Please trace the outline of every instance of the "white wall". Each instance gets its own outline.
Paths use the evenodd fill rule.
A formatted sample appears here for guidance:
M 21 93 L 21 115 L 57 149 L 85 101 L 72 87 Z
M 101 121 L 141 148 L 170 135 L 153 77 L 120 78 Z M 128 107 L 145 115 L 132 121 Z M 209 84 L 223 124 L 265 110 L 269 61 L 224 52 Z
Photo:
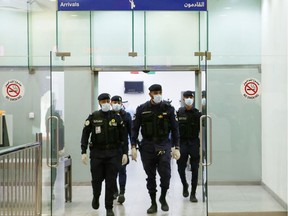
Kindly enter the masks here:
M 172 105 L 177 109 L 180 107 L 181 91 L 190 90 L 195 91 L 195 72 L 165 72 L 157 72 L 154 74 L 146 74 L 140 71 L 139 74 L 132 74 L 129 72 L 105 72 L 99 73 L 99 93 L 106 92 L 111 94 L 111 96 L 116 95 L 121 95 L 124 101 L 129 101 L 125 105 L 128 111 L 134 113 L 132 112 L 136 110 L 137 106 L 145 102 L 150 99 L 149 94 L 148 88 L 153 84 L 157 83 L 162 85 L 163 97 L 164 100 L 172 100 Z M 124 94 L 124 81 L 144 81 L 144 94 Z M 204 83 L 201 85 L 204 86 Z M 130 102 L 133 101 L 133 103 Z
M 263 88 L 262 101 L 262 178 L 264 184 L 266 185 L 284 201 L 287 203 L 287 133 L 288 129 L 287 124 L 287 35 L 287 17 L 288 7 L 287 0 L 280 0 L 276 1 L 270 0 L 263 0 L 262 3 L 262 84 Z

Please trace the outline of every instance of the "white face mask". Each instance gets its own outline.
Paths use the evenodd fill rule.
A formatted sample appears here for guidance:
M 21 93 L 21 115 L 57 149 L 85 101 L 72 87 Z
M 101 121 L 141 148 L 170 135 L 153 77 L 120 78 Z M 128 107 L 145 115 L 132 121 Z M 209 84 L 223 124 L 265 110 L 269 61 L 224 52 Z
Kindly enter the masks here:
M 206 98 L 202 98 L 202 105 L 206 105 Z
M 103 112 L 108 112 L 110 109 L 110 104 L 109 103 L 105 103 L 101 105 L 101 108 Z
M 184 101 L 187 106 L 191 106 L 192 105 L 194 100 L 191 98 L 185 98 Z
M 159 95 L 154 95 L 153 98 L 153 100 L 155 104 L 159 104 L 162 100 L 162 95 L 158 94 Z
M 119 104 L 112 104 L 112 109 L 115 111 L 120 111 L 121 109 L 121 105 Z

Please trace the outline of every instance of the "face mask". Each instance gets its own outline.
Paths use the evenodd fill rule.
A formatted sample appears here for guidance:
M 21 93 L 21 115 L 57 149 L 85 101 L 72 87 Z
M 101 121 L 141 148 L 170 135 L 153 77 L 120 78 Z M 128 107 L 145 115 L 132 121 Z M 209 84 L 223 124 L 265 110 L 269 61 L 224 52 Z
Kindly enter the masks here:
M 105 103 L 101 105 L 101 108 L 103 112 L 108 112 L 110 109 L 110 104 L 109 103 Z
M 112 104 L 112 109 L 115 111 L 120 111 L 121 109 L 121 105 L 119 104 Z
M 159 104 L 162 100 L 162 95 L 158 94 L 159 95 L 154 95 L 153 98 L 153 100 L 155 104 Z
M 206 98 L 202 98 L 202 105 L 206 105 Z
M 191 98 L 185 98 L 184 101 L 187 106 L 191 106 L 192 105 L 194 100 Z

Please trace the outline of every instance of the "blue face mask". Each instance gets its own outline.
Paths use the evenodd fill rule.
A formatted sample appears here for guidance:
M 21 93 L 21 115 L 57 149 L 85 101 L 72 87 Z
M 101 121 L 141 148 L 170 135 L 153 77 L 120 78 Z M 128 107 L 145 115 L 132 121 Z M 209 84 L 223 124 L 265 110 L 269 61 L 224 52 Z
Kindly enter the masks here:
M 187 106 L 191 106 L 193 104 L 194 100 L 191 98 L 185 98 L 184 101 Z
M 112 109 L 115 111 L 120 111 L 121 109 L 121 105 L 119 104 L 112 104 Z
M 154 95 L 153 97 L 153 101 L 155 104 L 159 104 L 162 100 L 162 95 L 158 94 L 159 95 Z
M 110 104 L 109 103 L 105 103 L 101 105 L 101 108 L 103 112 L 108 112 L 110 109 Z

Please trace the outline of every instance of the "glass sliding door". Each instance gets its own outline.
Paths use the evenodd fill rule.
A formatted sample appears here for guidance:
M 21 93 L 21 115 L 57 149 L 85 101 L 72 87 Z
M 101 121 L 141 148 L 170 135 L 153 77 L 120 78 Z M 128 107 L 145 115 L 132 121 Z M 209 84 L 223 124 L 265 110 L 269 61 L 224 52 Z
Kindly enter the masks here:
M 46 115 L 46 130 L 47 134 L 46 151 L 46 163 L 42 170 L 46 170 L 46 177 L 48 185 L 44 190 L 49 200 L 44 213 L 48 215 L 65 215 L 65 156 L 64 158 L 65 150 L 65 124 L 64 101 L 64 71 L 63 62 L 69 53 L 63 52 L 65 53 L 57 52 L 50 52 L 50 80 L 51 90 L 47 96 L 49 99 L 51 106 L 47 108 Z

